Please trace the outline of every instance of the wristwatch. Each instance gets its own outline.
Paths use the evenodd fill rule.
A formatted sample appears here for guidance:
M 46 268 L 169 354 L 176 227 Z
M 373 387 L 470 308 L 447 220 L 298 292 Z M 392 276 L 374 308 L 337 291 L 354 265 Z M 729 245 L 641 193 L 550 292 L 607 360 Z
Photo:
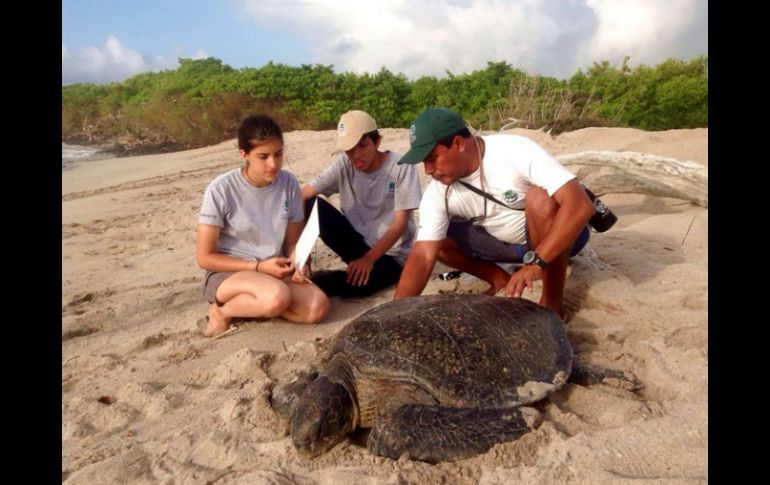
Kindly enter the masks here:
M 541 269 L 545 269 L 547 263 L 539 257 L 535 251 L 531 250 L 524 254 L 522 260 L 525 265 L 537 264 Z

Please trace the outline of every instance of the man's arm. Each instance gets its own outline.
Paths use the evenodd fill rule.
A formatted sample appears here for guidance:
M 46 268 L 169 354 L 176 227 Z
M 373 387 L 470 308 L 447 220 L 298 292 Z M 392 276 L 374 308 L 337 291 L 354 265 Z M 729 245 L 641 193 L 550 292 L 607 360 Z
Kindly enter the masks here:
M 567 182 L 554 193 L 553 198 L 559 206 L 550 224 L 543 234 L 539 234 L 535 240 L 533 250 L 545 261 L 549 263 L 553 262 L 570 249 L 590 218 L 595 212 L 595 208 L 577 180 L 572 179 Z M 523 266 L 510 277 L 504 292 L 506 296 L 520 297 L 525 288 L 534 289 L 534 282 L 544 277 L 544 271 L 537 264 Z M 552 270 L 550 265 L 545 271 Z M 530 231 L 530 237 L 535 235 Z M 533 229 L 528 223 L 528 228 Z
M 435 264 L 442 241 L 417 241 L 411 251 L 404 267 L 394 295 L 394 300 L 402 298 L 421 294 L 425 287 Z
M 556 191 L 553 195 L 554 200 L 560 205 L 556 213 L 550 227 L 534 250 L 544 261 L 551 261 L 564 252 L 570 249 L 572 245 L 595 212 L 593 205 L 577 179 L 571 179 Z
M 367 252 L 366 256 L 373 262 L 387 252 L 406 231 L 412 210 L 399 210 L 393 212 L 393 219 L 387 230 L 376 244 Z
M 408 226 L 409 217 L 411 217 L 411 210 L 399 210 L 393 212 L 393 219 L 387 230 L 380 239 L 365 255 L 358 259 L 350 262 L 348 266 L 348 280 L 355 285 L 364 285 L 368 283 L 369 278 L 374 262 L 387 252 L 405 232 Z
M 301 200 L 304 208 L 305 201 L 319 193 L 314 189 L 310 183 L 304 183 L 301 189 Z M 305 217 L 307 218 L 310 214 L 306 214 Z

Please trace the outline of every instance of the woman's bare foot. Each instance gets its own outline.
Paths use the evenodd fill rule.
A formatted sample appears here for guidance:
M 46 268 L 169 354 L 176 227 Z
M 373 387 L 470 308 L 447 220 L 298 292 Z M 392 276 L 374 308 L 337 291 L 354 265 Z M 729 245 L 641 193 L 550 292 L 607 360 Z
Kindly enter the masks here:
M 203 333 L 204 336 L 209 337 L 214 337 L 224 332 L 229 328 L 231 319 L 225 317 L 220 307 L 215 303 L 211 303 L 209 306 L 209 313 L 208 324 L 205 331 Z

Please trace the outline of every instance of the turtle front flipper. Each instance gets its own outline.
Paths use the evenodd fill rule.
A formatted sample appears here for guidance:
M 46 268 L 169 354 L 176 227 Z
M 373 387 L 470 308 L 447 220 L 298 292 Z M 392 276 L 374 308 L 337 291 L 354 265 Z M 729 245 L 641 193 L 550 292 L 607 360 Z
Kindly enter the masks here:
M 372 453 L 394 459 L 398 459 L 404 455 L 410 459 L 433 463 L 458 460 L 471 457 L 486 451 L 498 443 L 515 440 L 535 427 L 540 421 L 539 413 L 532 408 L 505 408 L 487 409 L 465 408 L 450 408 L 435 406 L 407 405 L 399 408 L 390 415 L 381 417 L 369 436 L 368 447 Z
M 604 384 L 614 387 L 631 391 L 635 391 L 644 387 L 641 381 L 631 372 L 612 369 L 586 363 L 580 360 L 573 360 L 572 369 L 568 382 L 581 385 Z

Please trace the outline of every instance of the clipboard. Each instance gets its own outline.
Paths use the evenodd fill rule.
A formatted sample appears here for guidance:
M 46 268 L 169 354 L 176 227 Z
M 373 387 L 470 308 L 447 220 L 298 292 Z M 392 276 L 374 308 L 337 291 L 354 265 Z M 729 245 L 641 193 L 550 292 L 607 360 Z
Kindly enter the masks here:
M 318 237 L 320 233 L 320 229 L 318 217 L 317 199 L 313 205 L 310 215 L 295 247 L 295 266 L 296 270 L 300 270 L 304 267 Z

